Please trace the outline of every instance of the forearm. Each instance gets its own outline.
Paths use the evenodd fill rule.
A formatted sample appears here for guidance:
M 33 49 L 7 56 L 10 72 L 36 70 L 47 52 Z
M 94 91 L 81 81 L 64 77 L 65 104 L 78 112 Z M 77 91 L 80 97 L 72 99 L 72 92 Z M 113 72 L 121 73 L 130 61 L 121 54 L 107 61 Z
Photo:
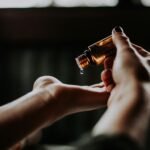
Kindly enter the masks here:
M 102 117 L 98 123 L 97 123 L 92 132 L 93 136 L 97 136 L 102 134 L 107 135 L 114 135 L 123 134 L 127 134 L 127 127 L 131 126 L 130 125 L 129 118 L 128 119 L 128 114 L 123 114 L 119 107 L 115 106 L 110 108 L 109 108 Z
M 37 91 L 35 90 L 24 96 L 15 101 L 1 107 L 0 110 L 0 135 L 4 135 L 0 137 L 0 148 L 3 148 L 8 147 L 14 144 L 22 139 L 32 132 L 43 127 L 48 123 L 52 123 L 60 117 L 60 112 L 57 112 L 53 110 L 56 108 L 55 103 L 51 97 L 52 101 L 47 101 L 50 97 L 49 93 L 45 91 Z

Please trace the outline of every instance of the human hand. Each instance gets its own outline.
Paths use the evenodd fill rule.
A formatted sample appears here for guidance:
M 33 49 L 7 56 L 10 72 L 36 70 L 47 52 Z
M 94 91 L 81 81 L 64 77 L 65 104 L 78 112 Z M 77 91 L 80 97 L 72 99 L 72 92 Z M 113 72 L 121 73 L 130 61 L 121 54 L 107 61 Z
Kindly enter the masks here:
M 127 37 L 121 28 L 120 27 L 120 32 L 116 32 L 114 28 L 112 35 L 114 43 L 117 49 L 117 54 L 114 63 L 113 62 L 114 58 L 113 57 L 109 57 L 105 60 L 104 65 L 105 69 L 102 73 L 102 80 L 104 83 L 106 87 L 108 92 L 111 92 L 111 96 L 110 99 L 114 99 L 112 95 L 114 94 L 115 97 L 119 97 L 119 96 L 122 92 L 125 96 L 128 92 L 124 90 L 129 90 L 129 87 L 133 87 L 130 85 L 138 83 L 140 84 L 147 83 L 150 81 L 150 53 L 145 50 L 141 47 L 134 44 L 130 42 L 129 38 Z M 118 92 L 120 93 L 117 92 L 120 87 L 124 89 Z M 138 90 L 134 90 L 137 91 L 137 92 L 133 92 L 132 94 L 138 94 Z M 110 102 L 112 100 L 109 100 L 109 104 Z
M 110 93 L 110 96 L 108 102 L 108 108 L 101 120 L 98 122 L 93 131 L 94 135 L 105 133 L 111 134 L 126 133 L 139 140 L 138 138 L 144 136 L 145 130 L 147 126 L 150 115 L 150 109 L 149 111 L 150 103 L 150 95 L 149 91 L 150 87 L 150 53 L 143 49 L 143 48 L 131 43 L 129 39 L 125 34 L 121 28 L 115 28 L 112 33 L 113 41 L 116 47 L 117 53 L 115 59 L 111 57 L 106 59 L 104 63 L 105 69 L 101 76 L 106 88 Z
M 34 144 L 40 139 L 40 134 L 42 129 L 48 126 L 57 120 L 67 115 L 78 112 L 96 109 L 103 106 L 106 106 L 109 95 L 106 91 L 103 84 L 97 84 L 90 86 L 80 86 L 70 85 L 64 84 L 57 79 L 51 76 L 44 76 L 37 79 L 34 84 L 33 89 L 30 96 L 26 96 L 27 101 L 31 102 L 32 104 L 30 104 L 29 108 L 33 108 L 28 110 L 29 114 L 28 117 L 33 115 L 36 109 L 39 116 L 39 111 L 41 116 L 40 115 L 36 121 L 35 117 L 34 116 L 34 122 L 37 122 L 41 124 L 39 125 L 35 125 L 39 127 L 38 128 L 32 127 L 31 125 L 29 126 L 35 130 L 31 133 L 24 137 L 23 135 L 23 139 L 16 143 L 12 146 L 11 146 L 10 150 L 20 150 L 24 148 L 26 146 Z M 35 103 L 32 102 L 35 100 Z
M 82 86 L 70 85 L 62 83 L 62 82 L 55 78 L 51 76 L 43 76 L 36 80 L 34 84 L 33 90 L 46 90 L 49 96 L 46 99 L 47 103 L 55 103 L 55 110 L 60 116 L 62 115 L 66 115 L 74 113 L 83 111 L 87 111 L 99 108 L 107 105 L 107 101 L 109 96 L 109 93 L 106 91 L 104 86 L 103 83 L 98 84 L 90 86 Z

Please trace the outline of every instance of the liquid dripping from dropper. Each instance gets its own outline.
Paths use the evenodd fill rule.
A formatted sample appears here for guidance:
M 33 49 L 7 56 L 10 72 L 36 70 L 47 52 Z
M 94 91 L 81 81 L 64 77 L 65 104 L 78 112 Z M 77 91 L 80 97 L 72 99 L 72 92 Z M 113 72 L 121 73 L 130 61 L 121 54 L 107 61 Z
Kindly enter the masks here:
M 83 75 L 84 74 L 84 70 L 80 69 L 80 74 Z

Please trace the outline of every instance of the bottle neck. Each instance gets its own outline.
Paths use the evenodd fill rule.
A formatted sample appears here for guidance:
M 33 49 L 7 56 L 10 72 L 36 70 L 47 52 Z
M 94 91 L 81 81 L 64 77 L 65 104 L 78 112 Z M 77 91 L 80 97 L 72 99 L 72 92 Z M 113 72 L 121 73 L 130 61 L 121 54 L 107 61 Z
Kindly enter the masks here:
M 92 58 L 92 55 L 90 50 L 85 50 L 84 53 L 84 55 L 88 58 L 89 62 L 91 65 L 95 65 L 95 63 Z

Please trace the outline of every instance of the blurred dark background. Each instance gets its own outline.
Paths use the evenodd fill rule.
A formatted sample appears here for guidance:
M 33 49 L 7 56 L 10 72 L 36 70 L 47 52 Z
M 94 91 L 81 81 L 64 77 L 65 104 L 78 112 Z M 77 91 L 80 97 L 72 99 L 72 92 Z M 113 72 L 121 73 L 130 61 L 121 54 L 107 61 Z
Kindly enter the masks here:
M 117 25 L 122 26 L 133 42 L 141 45 L 146 48 L 150 48 L 150 40 L 149 36 L 150 32 L 150 3 L 145 0 L 120 0 L 115 5 L 110 7 L 108 2 L 108 6 L 91 7 L 87 7 L 83 5 L 75 7 L 52 6 L 48 7 L 11 8 L 3 7 L 0 10 L 0 86 L 1 90 L 0 95 L 0 105 L 5 104 L 23 95 L 32 90 L 32 85 L 37 78 L 43 75 L 48 75 L 55 76 L 63 82 L 71 84 L 89 85 L 100 81 L 100 73 L 103 67 L 96 67 L 86 70 L 84 74 L 80 75 L 79 70 L 75 62 L 74 58 L 83 52 L 87 47 L 87 46 L 100 39 L 111 34 L 111 29 Z M 90 130 L 98 119 L 102 111 L 94 111 L 92 112 L 81 113 L 67 117 L 44 130 L 44 133 L 42 143 L 65 144 L 73 141 L 79 138 L 84 133 Z

